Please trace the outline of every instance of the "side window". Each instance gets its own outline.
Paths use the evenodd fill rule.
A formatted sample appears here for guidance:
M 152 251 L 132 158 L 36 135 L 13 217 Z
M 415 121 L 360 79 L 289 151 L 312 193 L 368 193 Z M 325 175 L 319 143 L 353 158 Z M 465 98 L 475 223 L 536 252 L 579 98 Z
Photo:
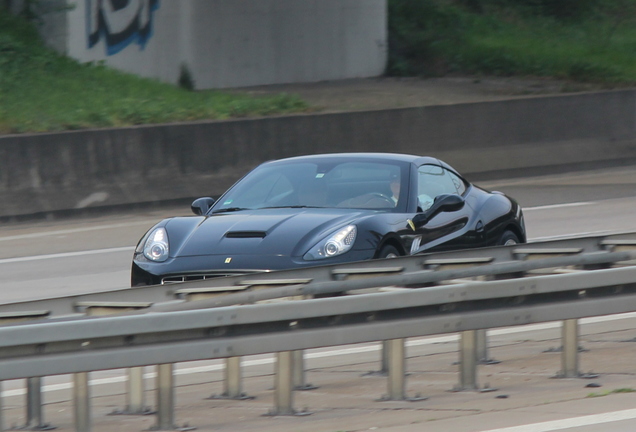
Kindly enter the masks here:
M 465 193 L 466 189 L 466 185 L 464 181 L 459 177 L 452 172 L 448 171 L 447 172 L 451 179 L 457 190 L 457 194 L 462 195 Z
M 465 186 L 463 182 L 459 177 L 437 165 L 421 165 L 418 170 L 418 205 L 423 211 L 429 208 L 437 196 L 444 194 L 462 194 L 465 190 Z

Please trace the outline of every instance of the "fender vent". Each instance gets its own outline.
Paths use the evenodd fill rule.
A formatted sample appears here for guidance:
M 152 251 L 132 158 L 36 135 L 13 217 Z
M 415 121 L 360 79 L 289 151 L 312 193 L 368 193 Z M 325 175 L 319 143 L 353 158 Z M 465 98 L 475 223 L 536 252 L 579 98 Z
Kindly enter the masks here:
M 267 234 L 266 232 L 262 231 L 234 231 L 232 232 L 227 232 L 225 236 L 225 237 L 230 238 L 264 238 Z

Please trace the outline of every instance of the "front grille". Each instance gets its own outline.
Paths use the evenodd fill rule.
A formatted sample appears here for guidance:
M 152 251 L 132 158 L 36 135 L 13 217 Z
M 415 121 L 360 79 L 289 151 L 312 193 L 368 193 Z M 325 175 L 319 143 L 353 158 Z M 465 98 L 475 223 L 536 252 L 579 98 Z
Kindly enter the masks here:
M 269 272 L 267 270 L 245 269 L 243 270 L 235 271 L 219 272 L 201 273 L 197 273 L 178 275 L 173 275 L 165 276 L 161 278 L 161 284 L 168 284 L 202 280 L 233 276 L 243 275 L 253 273 Z
M 209 279 L 228 276 L 233 276 L 240 273 L 221 273 L 219 274 L 203 274 L 181 275 L 175 275 L 163 277 L 161 280 L 161 284 L 166 284 L 193 281 Z

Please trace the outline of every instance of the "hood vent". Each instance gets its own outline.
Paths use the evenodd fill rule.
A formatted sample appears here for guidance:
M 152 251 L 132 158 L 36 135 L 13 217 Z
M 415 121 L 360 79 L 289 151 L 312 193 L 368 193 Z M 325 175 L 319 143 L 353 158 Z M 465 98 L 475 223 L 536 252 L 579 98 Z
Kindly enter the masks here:
M 228 238 L 264 238 L 267 234 L 266 232 L 262 231 L 231 231 L 226 233 L 225 237 Z

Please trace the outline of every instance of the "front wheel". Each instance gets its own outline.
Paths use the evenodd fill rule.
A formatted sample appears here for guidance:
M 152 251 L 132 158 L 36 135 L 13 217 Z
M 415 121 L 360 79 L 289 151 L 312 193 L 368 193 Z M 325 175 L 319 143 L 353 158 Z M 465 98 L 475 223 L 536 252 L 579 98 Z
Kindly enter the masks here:
M 511 231 L 507 230 L 502 235 L 499 240 L 497 244 L 499 245 L 506 246 L 518 244 L 520 243 L 520 241 L 515 233 Z
M 390 245 L 387 245 L 383 246 L 378 256 L 379 259 L 391 258 L 395 258 L 401 256 L 400 252 L 394 246 Z

